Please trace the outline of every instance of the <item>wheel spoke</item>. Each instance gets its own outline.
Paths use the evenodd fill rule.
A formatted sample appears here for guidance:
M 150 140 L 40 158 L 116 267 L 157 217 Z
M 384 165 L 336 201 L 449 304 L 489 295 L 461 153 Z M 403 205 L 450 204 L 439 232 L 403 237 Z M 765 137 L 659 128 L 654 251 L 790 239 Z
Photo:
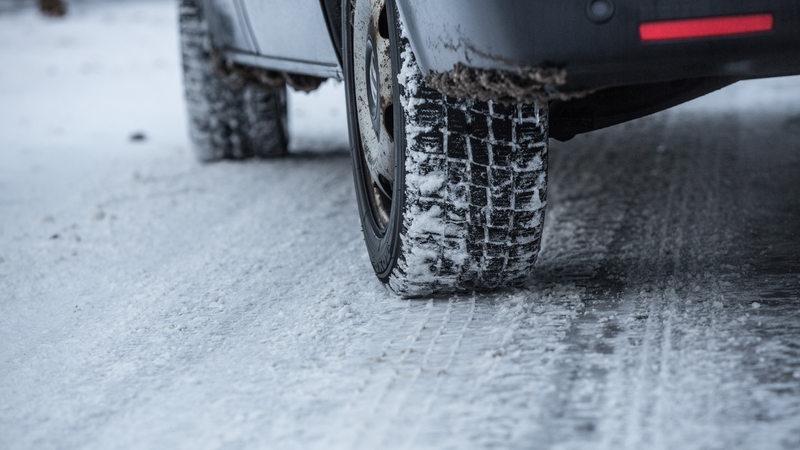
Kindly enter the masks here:
M 391 53 L 391 48 L 386 29 L 381 32 L 381 26 L 386 28 L 386 18 L 381 25 L 384 8 L 384 0 L 357 1 L 354 13 L 353 55 L 354 83 L 356 98 L 357 119 L 361 141 L 359 146 L 365 166 L 365 186 L 371 194 L 373 215 L 379 224 L 386 226 L 391 208 L 394 173 L 394 149 L 392 109 L 393 99 Z

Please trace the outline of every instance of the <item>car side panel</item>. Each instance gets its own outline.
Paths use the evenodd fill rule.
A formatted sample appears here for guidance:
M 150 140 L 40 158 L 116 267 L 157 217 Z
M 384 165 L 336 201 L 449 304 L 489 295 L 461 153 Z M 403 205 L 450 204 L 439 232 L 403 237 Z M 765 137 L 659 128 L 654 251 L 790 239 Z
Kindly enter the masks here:
M 203 4 L 205 14 L 209 24 L 210 30 L 213 36 L 214 44 L 220 49 L 227 52 L 230 51 L 249 53 L 256 51 L 255 43 L 248 29 L 242 26 L 244 22 L 244 10 L 240 0 L 205 0 Z
M 319 0 L 242 0 L 245 13 L 245 20 L 255 41 L 256 47 L 255 52 L 259 57 L 248 62 L 255 63 L 260 60 L 258 65 L 267 66 L 274 70 L 288 71 L 320 76 L 337 76 L 340 72 L 338 59 L 325 19 L 324 13 Z M 235 59 L 248 59 L 241 56 Z

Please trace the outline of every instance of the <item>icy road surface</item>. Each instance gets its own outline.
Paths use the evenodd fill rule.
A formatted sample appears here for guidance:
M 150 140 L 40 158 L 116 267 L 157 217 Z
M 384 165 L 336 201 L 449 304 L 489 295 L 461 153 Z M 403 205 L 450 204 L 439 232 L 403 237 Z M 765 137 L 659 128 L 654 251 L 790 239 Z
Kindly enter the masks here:
M 311 96 L 292 96 L 293 155 L 285 160 L 199 165 L 192 161 L 185 129 L 172 2 L 115 2 L 79 4 L 65 21 L 43 20 L 29 10 L 0 15 L 0 449 L 98 448 L 436 448 L 797 449 L 800 442 L 800 78 L 788 78 L 742 83 L 668 112 L 552 146 L 550 207 L 538 272 L 524 291 L 405 302 L 387 293 L 372 275 L 359 229 L 348 156 L 341 87 L 334 84 Z

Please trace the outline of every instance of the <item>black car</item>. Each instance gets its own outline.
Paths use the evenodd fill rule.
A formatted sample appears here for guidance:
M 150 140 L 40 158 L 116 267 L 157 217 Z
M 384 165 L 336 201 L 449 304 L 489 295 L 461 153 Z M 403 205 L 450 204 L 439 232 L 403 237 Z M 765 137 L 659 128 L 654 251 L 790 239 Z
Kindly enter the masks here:
M 545 212 L 548 138 L 567 139 L 577 134 L 623 122 L 693 99 L 742 79 L 800 73 L 800 2 L 789 0 L 554 0 L 179 0 L 185 88 L 192 136 L 198 158 L 207 161 L 225 158 L 275 157 L 287 153 L 285 86 L 310 91 L 329 77 L 345 81 L 356 192 L 367 248 L 377 277 L 404 297 L 443 292 L 490 289 L 521 284 L 532 272 L 540 244 Z

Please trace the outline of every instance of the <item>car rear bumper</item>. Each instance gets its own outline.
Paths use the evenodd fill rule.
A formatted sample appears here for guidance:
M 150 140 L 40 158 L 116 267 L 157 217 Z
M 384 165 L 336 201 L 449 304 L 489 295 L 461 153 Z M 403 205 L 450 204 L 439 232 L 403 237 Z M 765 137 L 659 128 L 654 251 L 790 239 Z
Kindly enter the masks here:
M 613 15 L 602 20 L 588 10 L 592 0 L 497 0 L 440 0 L 428 2 L 397 0 L 400 15 L 409 31 L 409 38 L 421 67 L 426 72 L 446 73 L 459 64 L 475 69 L 519 72 L 530 69 L 559 68 L 565 71 L 567 83 L 560 88 L 568 91 L 706 77 L 752 78 L 800 73 L 800 2 L 793 0 L 735 0 L 725 2 L 708 0 L 603 0 L 613 5 Z M 701 18 L 735 17 L 770 16 L 769 29 L 742 32 L 732 35 L 648 40 L 643 40 L 642 25 Z

